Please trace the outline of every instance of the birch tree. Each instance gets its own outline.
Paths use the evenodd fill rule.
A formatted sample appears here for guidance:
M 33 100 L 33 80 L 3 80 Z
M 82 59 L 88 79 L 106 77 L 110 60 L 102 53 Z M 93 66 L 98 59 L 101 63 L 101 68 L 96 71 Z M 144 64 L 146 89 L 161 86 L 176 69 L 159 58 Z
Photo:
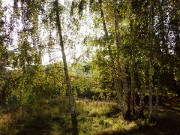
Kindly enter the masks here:
M 66 80 L 68 93 L 69 97 L 69 101 L 71 112 L 71 117 L 73 128 L 73 133 L 74 135 L 78 135 L 77 119 L 76 116 L 74 104 L 74 100 L 72 92 L 71 84 L 70 83 L 70 79 L 69 77 L 67 64 L 65 52 L 64 46 L 64 42 L 62 36 L 62 29 L 61 22 L 62 20 L 60 18 L 59 6 L 57 5 L 59 5 L 58 0 L 57 0 L 54 2 L 54 6 L 56 14 L 56 24 L 59 36 L 61 49 L 63 59 L 64 69 Z

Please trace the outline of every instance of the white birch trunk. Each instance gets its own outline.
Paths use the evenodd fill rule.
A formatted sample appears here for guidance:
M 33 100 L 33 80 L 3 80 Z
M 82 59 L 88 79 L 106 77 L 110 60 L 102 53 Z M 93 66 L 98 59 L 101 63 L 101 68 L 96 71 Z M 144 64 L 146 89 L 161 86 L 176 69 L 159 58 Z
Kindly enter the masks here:
M 115 83 L 115 88 L 117 92 L 118 100 L 118 104 L 119 102 L 123 115 L 124 118 L 126 114 L 122 100 L 121 89 L 120 88 L 121 84 L 119 84 L 115 70 L 112 51 L 111 48 L 111 47 L 108 43 L 108 49 L 111 60 L 110 66 L 111 64 L 113 72 L 113 76 Z M 101 4 L 101 16 L 103 20 L 103 25 L 106 38 L 107 41 L 108 37 L 108 32 L 106 26 L 105 18 L 104 17 L 104 13 L 102 7 L 102 2 Z
M 156 98 L 155 111 L 156 116 L 158 113 L 159 102 L 159 98 L 160 84 L 160 79 L 159 77 L 158 84 L 157 92 L 156 95 L 157 93 Z
M 64 68 L 66 80 L 68 92 L 69 97 L 69 101 L 71 113 L 71 117 L 73 129 L 73 135 L 78 135 L 77 121 L 76 116 L 74 105 L 74 101 L 71 87 L 70 83 L 70 79 L 69 78 L 67 65 L 65 52 L 64 47 L 63 39 L 62 38 L 62 34 L 61 21 L 59 17 L 58 6 L 58 0 L 56 0 L 56 4 L 54 5 L 56 5 L 55 10 L 56 8 L 56 20 L 58 32 L 59 33 L 60 43 L 62 53 Z
M 146 81 L 144 81 L 143 87 L 143 91 L 142 91 L 140 100 L 140 104 L 139 117 L 142 117 L 143 119 L 144 115 L 144 101 L 146 89 Z

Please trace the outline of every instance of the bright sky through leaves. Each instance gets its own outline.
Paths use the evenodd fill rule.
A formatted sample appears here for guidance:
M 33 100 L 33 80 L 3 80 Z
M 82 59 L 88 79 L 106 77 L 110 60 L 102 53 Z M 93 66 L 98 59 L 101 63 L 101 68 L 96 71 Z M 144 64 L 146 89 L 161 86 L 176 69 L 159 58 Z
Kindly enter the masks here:
M 85 36 L 87 36 L 92 35 L 93 31 L 89 28 L 92 27 L 93 21 L 90 17 L 89 13 L 87 11 L 86 13 L 86 21 L 85 18 L 82 22 L 83 25 L 81 25 L 79 31 L 76 32 L 79 34 L 75 36 L 78 36 L 78 42 L 76 42 L 73 46 L 75 47 L 69 47 L 69 44 L 67 48 L 65 48 L 67 56 L 67 61 L 71 63 L 72 63 L 76 60 L 75 59 L 82 57 L 80 56 L 83 56 L 83 50 L 87 49 L 82 44 L 83 41 Z M 42 59 L 42 64 L 45 65 L 58 61 L 62 61 L 62 57 L 59 44 L 58 44 L 53 47 L 54 48 L 55 48 L 50 54 L 46 48 L 44 51 Z M 3 7 L 9 7 L 6 11 L 6 15 L 8 23 L 10 23 L 10 14 L 12 13 L 13 9 L 12 10 L 13 4 L 13 0 L 2 0 L 2 3 Z M 18 39 L 17 32 L 18 32 L 16 28 L 15 27 L 15 31 L 13 33 L 13 45 L 9 46 L 9 49 L 12 50 L 16 48 L 17 48 Z M 40 33 L 41 33 L 41 35 L 40 37 L 44 40 L 48 38 L 49 34 L 47 31 L 42 30 Z M 18 29 L 21 29 L 22 23 L 21 21 L 19 26 L 18 24 Z M 63 5 L 64 5 L 64 0 L 60 0 L 59 2 Z M 53 32 L 54 35 L 56 35 L 56 31 L 55 33 Z M 67 46 L 65 43 L 65 47 Z M 20 2 L 19 5 L 20 7 Z M 89 15 L 89 19 L 88 17 Z M 41 18 L 40 16 L 39 18 Z

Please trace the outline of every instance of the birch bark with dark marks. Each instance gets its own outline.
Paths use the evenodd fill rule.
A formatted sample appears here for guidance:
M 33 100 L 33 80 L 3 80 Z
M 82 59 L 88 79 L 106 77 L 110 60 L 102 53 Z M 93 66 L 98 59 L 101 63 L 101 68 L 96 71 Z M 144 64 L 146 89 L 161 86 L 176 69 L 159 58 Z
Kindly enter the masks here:
M 74 100 L 71 87 L 70 82 L 69 76 L 68 73 L 68 69 L 67 65 L 65 52 L 64 47 L 63 39 L 62 38 L 62 34 L 61 21 L 59 15 L 60 15 L 59 13 L 58 4 L 58 0 L 56 0 L 55 3 L 56 20 L 56 23 L 57 27 L 60 40 L 61 51 L 62 53 L 64 68 L 66 80 L 68 92 L 69 97 L 69 101 L 71 113 L 71 117 L 73 129 L 73 135 L 78 135 L 77 119 L 76 116 L 74 104 Z

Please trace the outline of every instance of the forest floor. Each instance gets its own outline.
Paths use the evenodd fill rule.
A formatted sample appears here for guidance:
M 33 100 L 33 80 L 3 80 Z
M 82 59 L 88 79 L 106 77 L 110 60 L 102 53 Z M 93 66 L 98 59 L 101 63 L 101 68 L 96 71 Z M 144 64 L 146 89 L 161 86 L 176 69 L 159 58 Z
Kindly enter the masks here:
M 78 122 L 78 128 L 81 135 L 86 135 L 90 134 L 95 135 L 180 135 L 180 101 L 167 102 L 162 107 L 161 105 L 159 111 L 159 115 L 150 120 L 148 118 L 148 113 L 149 112 L 145 111 L 145 119 L 139 119 L 135 117 L 130 120 L 124 120 L 120 111 L 119 107 L 116 103 L 112 102 L 108 102 L 87 100 L 76 100 L 76 110 Z M 19 106 L 17 103 L 10 104 L 5 108 L 0 109 L 0 135 L 69 135 L 72 133 L 72 129 L 70 113 L 68 102 L 68 100 L 64 98 L 55 98 L 57 99 L 42 100 L 29 104 Z

